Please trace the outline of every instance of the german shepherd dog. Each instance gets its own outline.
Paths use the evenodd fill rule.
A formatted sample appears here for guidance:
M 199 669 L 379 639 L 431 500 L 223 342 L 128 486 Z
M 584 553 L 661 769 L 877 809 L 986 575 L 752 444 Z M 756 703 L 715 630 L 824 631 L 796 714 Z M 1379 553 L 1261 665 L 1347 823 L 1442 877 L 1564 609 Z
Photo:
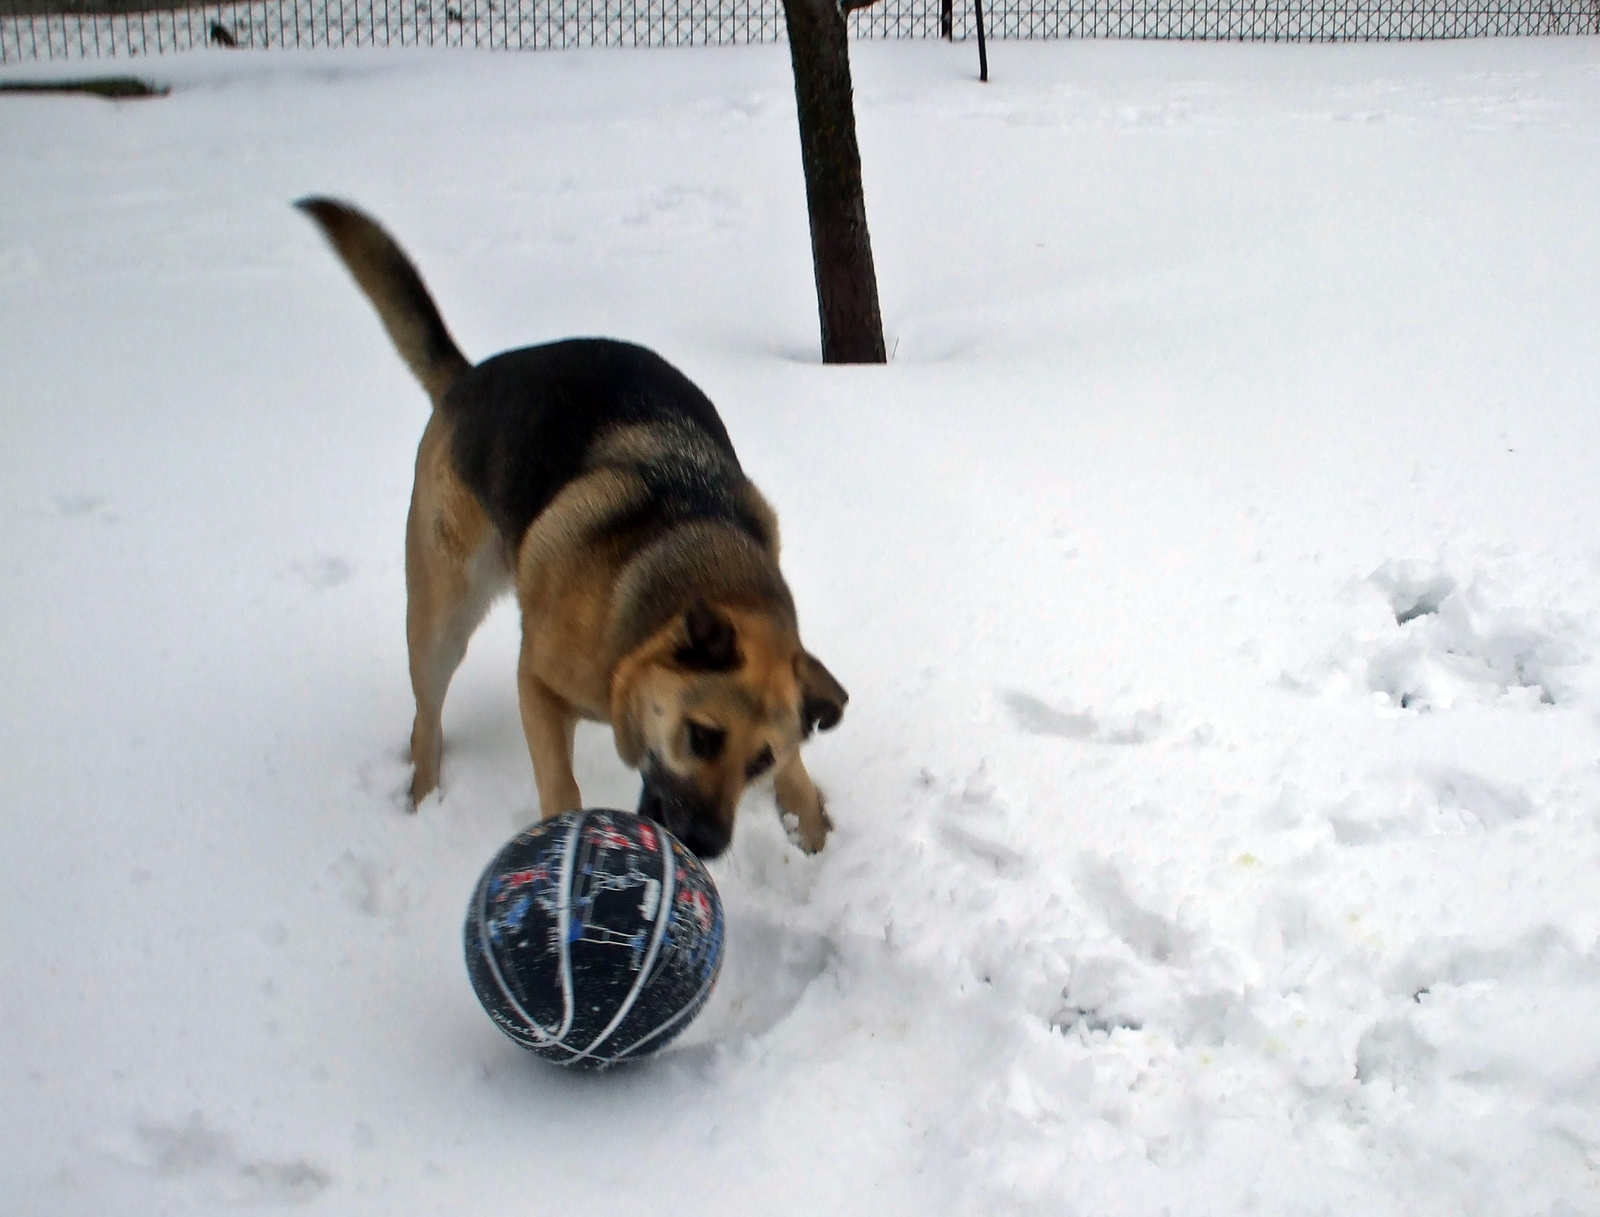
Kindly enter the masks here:
M 308 198 L 295 204 L 318 224 L 376 310 L 397 349 L 432 400 L 433 412 L 420 442 L 406 532 L 407 636 L 416 711 L 411 740 L 413 807 L 438 786 L 442 745 L 441 711 L 449 683 L 493 598 L 514 587 L 523 620 L 517 681 L 521 716 L 545 818 L 582 806 L 571 762 L 577 721 L 609 722 L 620 757 L 643 776 L 639 813 L 665 826 L 702 858 L 716 857 L 728 847 L 743 790 L 771 772 L 780 813 L 792 817 L 805 850 L 821 849 L 831 825 L 798 751 L 802 740 L 841 721 L 847 692 L 801 644 L 793 600 L 779 568 L 776 514 L 742 471 L 723 423 L 709 399 L 679 371 L 648 349 L 614 340 L 574 339 L 509 351 L 472 366 L 456 346 L 417 271 L 390 236 L 369 217 L 334 199 Z

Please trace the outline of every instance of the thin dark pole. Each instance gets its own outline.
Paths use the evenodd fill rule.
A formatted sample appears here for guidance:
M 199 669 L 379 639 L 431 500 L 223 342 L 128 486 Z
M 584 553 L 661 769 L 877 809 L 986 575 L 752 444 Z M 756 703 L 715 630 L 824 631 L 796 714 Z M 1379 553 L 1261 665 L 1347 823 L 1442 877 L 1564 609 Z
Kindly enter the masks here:
M 985 35 L 982 8 L 982 0 L 974 0 L 975 13 L 980 65 L 980 82 L 988 82 L 988 70 Z

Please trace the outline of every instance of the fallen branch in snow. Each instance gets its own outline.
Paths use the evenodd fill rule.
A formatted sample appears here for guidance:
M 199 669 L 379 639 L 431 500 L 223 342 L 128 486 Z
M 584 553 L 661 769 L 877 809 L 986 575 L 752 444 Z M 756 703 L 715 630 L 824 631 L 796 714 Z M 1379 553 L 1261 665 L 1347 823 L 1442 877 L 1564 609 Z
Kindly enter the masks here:
M 114 100 L 166 96 L 170 91 L 170 86 L 154 84 L 130 76 L 117 76 L 51 81 L 20 81 L 0 82 L 0 93 L 83 93 Z

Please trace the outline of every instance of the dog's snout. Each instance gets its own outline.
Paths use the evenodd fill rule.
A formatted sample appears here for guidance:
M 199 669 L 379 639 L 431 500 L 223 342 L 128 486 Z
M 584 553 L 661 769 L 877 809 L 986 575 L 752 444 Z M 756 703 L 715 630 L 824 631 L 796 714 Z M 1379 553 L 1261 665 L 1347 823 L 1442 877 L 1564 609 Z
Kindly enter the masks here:
M 675 833 L 696 856 L 702 859 L 714 859 L 727 849 L 731 839 L 731 833 L 718 822 L 704 818 L 696 818 L 689 821 L 681 833 Z
M 652 775 L 645 778 L 636 813 L 641 817 L 661 825 L 697 856 L 704 859 L 715 858 L 727 849 L 732 837 L 732 825 L 724 825 L 717 815 L 696 808 L 692 801 L 678 796 L 673 790 L 664 787 Z

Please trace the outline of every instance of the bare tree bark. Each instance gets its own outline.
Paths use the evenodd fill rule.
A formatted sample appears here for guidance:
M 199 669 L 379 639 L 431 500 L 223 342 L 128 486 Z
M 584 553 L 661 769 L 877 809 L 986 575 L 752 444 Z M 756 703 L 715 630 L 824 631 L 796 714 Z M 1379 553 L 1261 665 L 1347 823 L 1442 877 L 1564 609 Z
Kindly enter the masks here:
M 824 363 L 885 363 L 886 359 L 880 308 L 867 224 L 853 105 L 845 14 L 837 0 L 784 0 L 794 77 L 821 330 Z

